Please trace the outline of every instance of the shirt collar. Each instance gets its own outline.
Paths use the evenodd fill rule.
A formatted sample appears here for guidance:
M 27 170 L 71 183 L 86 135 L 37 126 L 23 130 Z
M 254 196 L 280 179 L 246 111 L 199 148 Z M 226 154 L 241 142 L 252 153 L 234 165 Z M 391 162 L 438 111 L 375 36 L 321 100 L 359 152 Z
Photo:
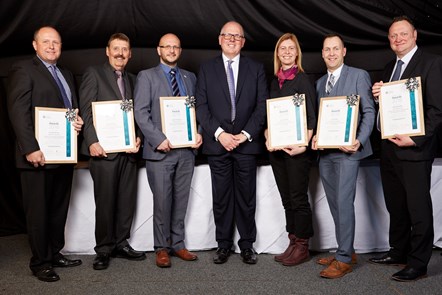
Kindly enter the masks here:
M 417 50 L 418 48 L 417 44 L 413 49 L 400 59 L 400 60 L 404 62 L 404 66 L 406 66 L 402 68 L 404 69 L 407 66 L 414 54 Z M 396 64 L 398 59 L 399 60 L 398 56 L 397 58 L 396 56 Z
M 343 63 L 340 67 L 333 71 L 333 73 L 328 70 L 327 69 L 328 75 L 329 77 L 331 73 L 332 74 L 333 74 L 334 77 L 334 81 L 337 81 L 338 77 L 339 78 L 344 64 Z

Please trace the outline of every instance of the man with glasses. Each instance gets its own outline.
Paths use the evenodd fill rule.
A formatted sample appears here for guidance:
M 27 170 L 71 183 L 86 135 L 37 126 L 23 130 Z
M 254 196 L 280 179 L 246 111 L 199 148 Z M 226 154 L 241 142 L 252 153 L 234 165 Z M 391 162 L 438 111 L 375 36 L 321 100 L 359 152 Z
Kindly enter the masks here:
M 179 38 L 173 34 L 166 34 L 160 39 L 157 51 L 161 62 L 155 67 L 142 71 L 138 74 L 134 101 L 135 119 L 144 136 L 143 156 L 146 160 L 146 169 L 149 185 L 153 194 L 154 208 L 153 224 L 154 228 L 154 247 L 156 254 L 156 265 L 163 268 L 171 266 L 170 255 L 174 255 L 186 261 L 196 260 L 197 256 L 186 249 L 184 241 L 185 235 L 184 219 L 186 214 L 191 184 L 194 168 L 196 150 L 202 144 L 202 137 L 198 133 L 196 143 L 192 148 L 173 148 L 169 140 L 162 131 L 160 104 L 160 97 L 181 96 L 195 96 L 196 77 L 193 73 L 177 67 L 177 63 L 181 55 L 182 50 Z
M 222 51 L 221 55 L 203 64 L 199 72 L 196 94 L 197 118 L 203 130 L 203 153 L 208 156 L 208 161 L 211 171 L 214 216 L 216 228 L 216 237 L 218 248 L 213 260 L 217 264 L 225 263 L 228 259 L 233 243 L 234 228 L 236 223 L 240 236 L 238 243 L 244 263 L 253 264 L 257 263 L 257 257 L 253 247 L 256 237 L 255 213 L 256 203 L 256 156 L 264 151 L 263 134 L 266 112 L 265 102 L 268 97 L 267 83 L 263 65 L 251 59 L 239 54 L 245 43 L 244 32 L 240 24 L 232 21 L 225 24 L 221 30 L 218 40 Z

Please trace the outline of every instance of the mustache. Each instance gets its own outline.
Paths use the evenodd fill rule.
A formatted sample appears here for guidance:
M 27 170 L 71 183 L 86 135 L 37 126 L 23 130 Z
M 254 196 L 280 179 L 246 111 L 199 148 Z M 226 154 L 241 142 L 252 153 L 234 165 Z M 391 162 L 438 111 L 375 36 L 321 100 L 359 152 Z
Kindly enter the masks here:
M 123 55 L 119 54 L 117 55 L 112 56 L 115 58 L 123 58 L 124 60 L 125 57 Z

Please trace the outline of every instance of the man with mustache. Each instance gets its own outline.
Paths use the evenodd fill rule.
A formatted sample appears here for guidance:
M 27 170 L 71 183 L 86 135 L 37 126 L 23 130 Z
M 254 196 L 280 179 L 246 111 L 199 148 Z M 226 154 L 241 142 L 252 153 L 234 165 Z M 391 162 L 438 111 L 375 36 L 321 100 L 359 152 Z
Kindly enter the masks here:
M 138 172 L 137 165 L 137 155 L 141 142 L 140 133 L 137 128 L 136 149 L 131 151 L 114 153 L 106 153 L 99 141 L 93 122 L 92 109 L 92 102 L 112 100 L 132 100 L 135 81 L 135 76 L 124 69 L 131 57 L 130 39 L 124 34 L 116 33 L 111 36 L 106 47 L 106 54 L 109 60 L 105 64 L 91 67 L 87 69 L 83 76 L 83 80 L 80 89 L 80 108 L 85 117 L 84 138 L 81 148 L 81 153 L 90 157 L 89 167 L 94 183 L 94 193 L 96 208 L 96 216 L 95 235 L 96 243 L 95 250 L 97 255 L 93 263 L 94 270 L 102 270 L 108 268 L 110 256 L 123 258 L 131 260 L 142 260 L 146 258 L 144 252 L 136 251 L 129 245 L 128 241 L 136 204 Z

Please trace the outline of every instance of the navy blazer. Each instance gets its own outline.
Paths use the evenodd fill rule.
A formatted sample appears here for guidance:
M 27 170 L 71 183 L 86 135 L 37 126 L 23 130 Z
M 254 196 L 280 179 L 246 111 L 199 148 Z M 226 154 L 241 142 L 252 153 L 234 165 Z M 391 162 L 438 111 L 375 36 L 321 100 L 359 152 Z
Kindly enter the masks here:
M 201 65 L 197 81 L 196 94 L 196 102 L 197 120 L 202 128 L 203 132 L 203 143 L 202 150 L 203 154 L 212 155 L 219 155 L 227 152 L 221 144 L 215 139 L 214 134 L 219 127 L 223 128 L 226 132 L 233 134 L 238 134 L 243 130 L 251 135 L 253 141 L 247 141 L 238 146 L 234 151 L 245 154 L 258 154 L 264 151 L 263 131 L 266 115 L 266 100 L 268 97 L 268 91 L 264 68 L 262 64 L 242 55 L 240 56 L 238 77 L 236 93 L 236 116 L 234 124 L 231 121 L 231 106 L 230 97 L 225 68 L 222 57 L 221 55 Z

